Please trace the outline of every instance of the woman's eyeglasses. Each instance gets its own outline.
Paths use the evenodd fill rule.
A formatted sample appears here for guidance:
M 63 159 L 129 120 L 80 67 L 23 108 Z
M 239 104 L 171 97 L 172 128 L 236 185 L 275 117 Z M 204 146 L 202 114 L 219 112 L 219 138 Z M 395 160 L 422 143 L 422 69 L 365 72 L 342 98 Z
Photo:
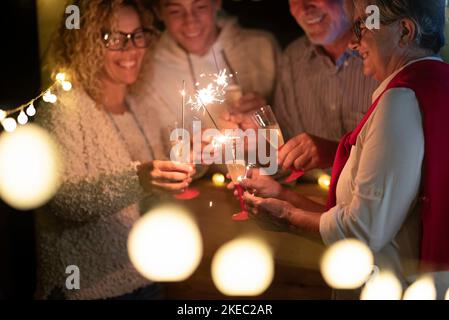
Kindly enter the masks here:
M 353 25 L 353 32 L 356 37 L 357 41 L 360 42 L 362 38 L 362 34 L 364 29 L 366 29 L 365 20 L 366 18 L 361 17 L 356 20 Z
M 130 40 L 136 48 L 148 48 L 157 37 L 159 33 L 156 29 L 151 29 L 146 28 L 138 30 L 132 33 L 114 32 L 103 32 L 102 37 L 105 46 L 108 50 L 117 51 L 124 50 Z

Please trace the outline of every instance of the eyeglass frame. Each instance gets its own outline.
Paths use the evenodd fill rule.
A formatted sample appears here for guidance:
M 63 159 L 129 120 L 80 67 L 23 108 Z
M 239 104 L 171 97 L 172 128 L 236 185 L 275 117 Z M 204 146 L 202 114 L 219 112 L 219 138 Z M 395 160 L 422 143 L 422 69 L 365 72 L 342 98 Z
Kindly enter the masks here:
M 120 51 L 124 50 L 127 46 L 130 39 L 135 48 L 141 48 L 139 49 L 148 48 L 151 44 L 151 40 L 148 45 L 142 47 L 136 45 L 135 36 L 139 33 L 148 33 L 152 38 L 156 38 L 158 37 L 160 33 L 157 29 L 153 28 L 140 28 L 131 33 L 126 33 L 119 31 L 113 31 L 115 32 L 107 31 L 102 31 L 102 40 L 107 50 L 114 51 Z M 112 34 L 119 34 L 125 37 L 125 39 L 124 43 L 121 48 L 117 49 L 111 49 L 107 43 L 109 38 Z
M 352 31 L 355 36 L 357 40 L 357 42 L 360 42 L 361 41 L 363 36 L 362 34 L 363 30 L 372 30 L 368 28 L 366 28 L 365 20 L 369 17 L 365 16 L 362 16 L 354 21 L 352 28 Z M 395 20 L 385 21 L 381 21 L 381 24 L 388 25 L 394 23 L 394 22 L 400 20 L 398 19 L 393 19 Z M 363 26 L 363 27 L 360 26 L 364 25 Z
M 358 42 L 360 42 L 362 38 L 362 33 L 363 29 L 366 29 L 366 27 L 361 28 L 362 24 L 365 25 L 365 19 L 367 18 L 361 17 L 357 19 L 356 19 L 354 23 L 353 24 L 352 30 Z

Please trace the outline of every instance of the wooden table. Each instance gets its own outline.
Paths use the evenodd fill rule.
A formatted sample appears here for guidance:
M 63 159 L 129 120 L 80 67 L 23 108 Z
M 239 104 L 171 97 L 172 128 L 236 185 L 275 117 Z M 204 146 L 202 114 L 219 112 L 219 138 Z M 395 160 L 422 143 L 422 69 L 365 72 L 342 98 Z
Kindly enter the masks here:
M 220 246 L 240 235 L 254 234 L 263 238 L 273 247 L 275 255 L 275 275 L 272 284 L 262 296 L 257 297 L 257 299 L 330 299 L 331 290 L 325 285 L 318 268 L 319 260 L 324 250 L 324 246 L 318 237 L 293 234 L 276 230 L 268 230 L 267 225 L 253 220 L 242 222 L 235 222 L 231 220 L 232 214 L 239 211 L 239 203 L 232 193 L 224 187 L 215 187 L 210 178 L 204 178 L 192 184 L 202 192 L 198 199 L 182 202 L 196 217 L 203 237 L 204 249 L 203 259 L 195 273 L 186 281 L 167 285 L 167 299 L 227 299 L 215 287 L 212 280 L 210 268 L 213 255 Z M 326 191 L 322 190 L 317 184 L 299 184 L 294 188 L 303 195 L 323 203 L 326 198 Z M 212 207 L 209 206 L 212 200 Z

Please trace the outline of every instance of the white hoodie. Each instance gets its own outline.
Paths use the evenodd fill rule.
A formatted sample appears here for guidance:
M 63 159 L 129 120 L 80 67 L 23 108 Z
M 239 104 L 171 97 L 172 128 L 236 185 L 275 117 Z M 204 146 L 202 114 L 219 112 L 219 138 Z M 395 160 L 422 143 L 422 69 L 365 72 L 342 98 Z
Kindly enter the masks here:
M 142 75 L 143 79 L 138 84 L 145 86 L 145 90 L 138 90 L 146 94 L 142 98 L 146 106 L 159 115 L 161 121 L 160 128 L 166 132 L 166 127 L 172 125 L 176 120 L 179 124 L 181 120 L 181 97 L 182 83 L 185 79 L 188 94 L 193 92 L 195 82 L 200 80 L 200 73 L 216 73 L 217 69 L 214 60 L 215 55 L 219 69 L 227 68 L 221 53 L 223 51 L 232 69 L 237 73 L 238 81 L 244 92 L 256 91 L 270 102 L 273 92 L 279 48 L 273 36 L 265 31 L 244 29 L 239 26 L 236 18 L 224 18 L 219 20 L 218 25 L 221 30 L 216 42 L 207 54 L 202 57 L 190 55 L 178 45 L 168 32 L 164 32 L 156 47 L 151 64 L 146 65 Z M 192 69 L 189 60 L 192 62 Z

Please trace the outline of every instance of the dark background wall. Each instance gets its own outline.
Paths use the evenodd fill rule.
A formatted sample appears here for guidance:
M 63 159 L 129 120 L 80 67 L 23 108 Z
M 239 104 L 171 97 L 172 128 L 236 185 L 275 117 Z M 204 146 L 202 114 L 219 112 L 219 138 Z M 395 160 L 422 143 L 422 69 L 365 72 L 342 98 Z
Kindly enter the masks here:
M 2 41 L 1 48 L 2 59 L 0 63 L 0 108 L 5 109 L 17 106 L 34 97 L 40 92 L 40 63 L 35 0 L 2 0 L 0 6 L 0 33 Z M 19 212 L 12 209 L 0 201 L 0 299 L 6 298 L 32 299 L 35 285 L 35 259 L 34 224 L 32 212 Z M 248 27 L 265 29 L 274 33 L 283 47 L 302 33 L 289 13 L 287 0 L 223 0 L 223 6 L 225 10 L 234 15 L 238 16 L 242 25 Z

